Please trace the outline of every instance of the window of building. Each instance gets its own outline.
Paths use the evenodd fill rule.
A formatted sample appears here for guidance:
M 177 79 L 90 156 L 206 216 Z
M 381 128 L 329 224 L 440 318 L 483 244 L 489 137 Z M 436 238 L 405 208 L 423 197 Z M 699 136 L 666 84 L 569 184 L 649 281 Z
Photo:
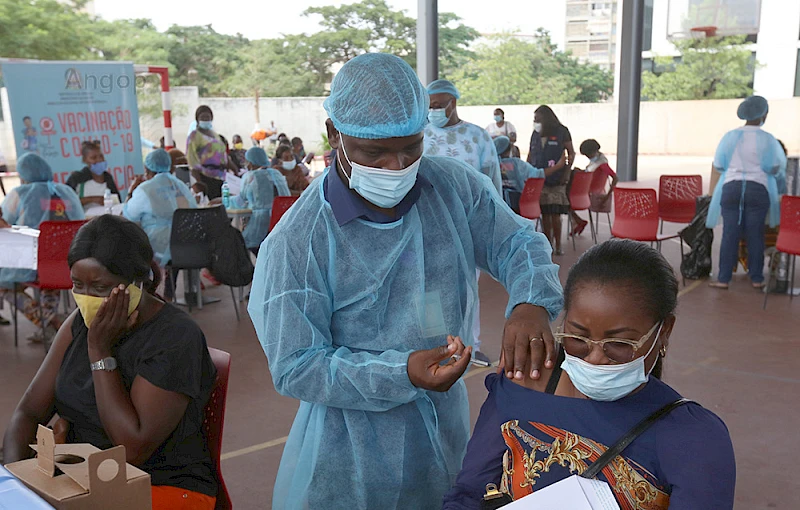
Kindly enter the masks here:
M 586 2 L 581 4 L 567 4 L 566 13 L 567 18 L 588 18 L 589 12 L 589 6 Z
M 653 16 L 653 6 L 654 0 L 645 0 L 644 7 L 644 17 L 643 30 L 642 51 L 650 51 L 652 48 Z
M 584 57 L 588 55 L 588 45 L 586 41 L 577 41 L 575 42 L 567 42 L 566 47 L 567 51 L 571 51 L 574 57 Z
M 588 30 L 588 23 L 578 21 L 580 22 L 570 22 L 567 24 L 566 37 L 577 36 L 586 37 Z

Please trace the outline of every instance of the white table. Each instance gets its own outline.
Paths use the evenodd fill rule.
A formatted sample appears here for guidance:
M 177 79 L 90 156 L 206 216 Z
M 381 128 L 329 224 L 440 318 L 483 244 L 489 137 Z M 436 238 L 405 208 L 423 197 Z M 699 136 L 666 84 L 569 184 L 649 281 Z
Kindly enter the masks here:
M 245 225 L 245 220 L 250 218 L 253 212 L 249 209 L 226 209 L 227 216 L 233 220 L 233 226 L 239 230 L 243 232 Z
M 29 269 L 36 270 L 38 266 L 38 242 L 39 230 L 13 227 L 0 229 L 0 245 L 2 248 L 0 251 L 0 267 L 20 269 Z
M 105 207 L 101 205 L 92 205 L 84 210 L 86 218 L 89 219 L 107 214 L 106 213 Z M 116 204 L 112 206 L 112 210 L 111 214 L 117 216 L 121 216 L 123 212 L 124 204 Z

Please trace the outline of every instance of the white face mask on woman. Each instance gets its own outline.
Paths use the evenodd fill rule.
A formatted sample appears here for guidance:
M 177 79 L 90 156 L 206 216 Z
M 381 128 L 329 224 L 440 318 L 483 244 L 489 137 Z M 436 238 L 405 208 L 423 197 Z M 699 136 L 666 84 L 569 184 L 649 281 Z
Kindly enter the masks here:
M 655 364 L 651 367 L 649 371 L 645 371 L 645 360 L 652 352 L 657 343 L 663 327 L 663 322 L 659 327 L 652 344 L 647 353 L 627 363 L 607 365 L 595 365 L 565 352 L 565 359 L 561 367 L 569 376 L 572 383 L 577 390 L 592 400 L 599 401 L 616 401 L 630 394 L 643 383 L 647 382 Z
M 540 133 L 541 135 L 542 129 L 542 124 L 537 122 L 534 122 L 533 126 L 536 133 Z

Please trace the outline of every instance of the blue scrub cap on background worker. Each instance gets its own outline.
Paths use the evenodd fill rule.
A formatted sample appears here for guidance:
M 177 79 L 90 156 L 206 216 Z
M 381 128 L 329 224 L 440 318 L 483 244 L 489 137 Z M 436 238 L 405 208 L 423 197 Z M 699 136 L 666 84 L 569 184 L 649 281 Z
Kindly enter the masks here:
M 414 71 L 407 63 L 398 57 L 388 54 L 373 53 L 361 55 L 347 62 L 337 74 L 332 83 L 330 96 L 322 104 L 336 129 L 344 135 L 365 139 L 380 139 L 410 136 L 420 133 L 426 125 L 429 106 L 429 97 Z
M 17 170 L 21 179 L 29 183 L 36 182 L 47 182 L 52 181 L 53 177 L 52 170 L 49 164 L 40 155 L 33 153 L 27 153 L 18 160 L 17 166 Z
M 430 83 L 427 88 L 428 95 L 439 94 L 443 93 L 452 95 L 456 99 L 460 99 L 460 94 L 458 90 L 452 82 L 448 80 L 444 79 L 439 79 Z
M 246 151 L 245 155 L 245 159 L 252 164 L 260 168 L 263 167 L 268 166 L 268 160 L 266 152 L 262 148 L 258 147 L 252 147 Z
M 165 150 L 160 148 L 148 154 L 145 159 L 145 167 L 153 173 L 167 173 L 171 171 L 172 162 L 168 152 Z
M 510 144 L 510 139 L 505 136 L 499 136 L 493 140 L 498 156 L 502 155 L 509 148 Z
M 741 120 L 750 121 L 756 120 L 767 115 L 769 109 L 767 100 L 761 96 L 754 95 L 747 98 L 738 106 L 737 115 Z

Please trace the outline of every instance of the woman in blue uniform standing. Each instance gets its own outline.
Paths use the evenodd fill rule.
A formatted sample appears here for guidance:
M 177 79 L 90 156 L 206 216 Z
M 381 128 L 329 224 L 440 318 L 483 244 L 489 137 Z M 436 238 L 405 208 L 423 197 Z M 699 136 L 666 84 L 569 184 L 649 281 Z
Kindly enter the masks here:
M 785 180 L 786 160 L 785 153 L 775 137 L 762 129 L 767 117 L 769 109 L 767 100 L 760 96 L 751 96 L 741 103 L 736 115 L 747 123 L 743 126 L 726 133 L 718 146 L 714 160 L 713 168 L 718 177 L 707 219 L 707 228 L 714 228 L 722 216 L 723 232 L 721 240 L 718 279 L 709 286 L 720 289 L 727 289 L 732 278 L 732 272 L 737 263 L 739 239 L 745 237 L 748 248 L 748 270 L 752 286 L 758 290 L 764 287 L 763 268 L 764 264 L 765 226 L 768 221 L 771 228 L 778 226 L 780 219 L 780 208 L 778 182 Z

